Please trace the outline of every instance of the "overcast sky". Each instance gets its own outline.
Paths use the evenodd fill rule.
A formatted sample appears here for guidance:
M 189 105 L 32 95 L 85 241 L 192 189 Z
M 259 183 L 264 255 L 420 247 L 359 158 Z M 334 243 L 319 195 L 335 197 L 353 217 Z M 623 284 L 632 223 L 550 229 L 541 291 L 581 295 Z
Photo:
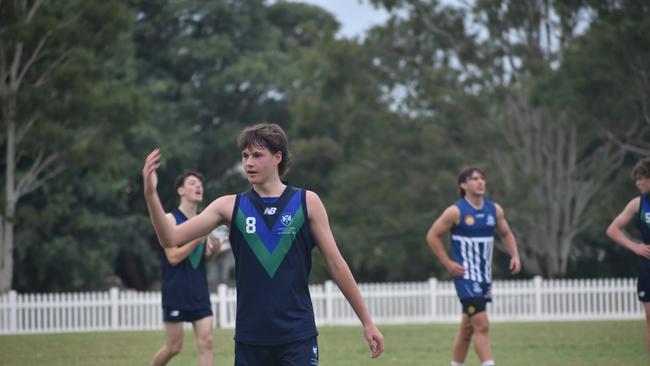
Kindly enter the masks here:
M 325 9 L 334 15 L 341 25 L 340 32 L 336 35 L 348 38 L 357 36 L 362 39 L 365 31 L 375 25 L 381 24 L 388 19 L 388 13 L 382 9 L 376 9 L 366 0 L 289 0 L 295 2 L 299 2 L 313 4 Z

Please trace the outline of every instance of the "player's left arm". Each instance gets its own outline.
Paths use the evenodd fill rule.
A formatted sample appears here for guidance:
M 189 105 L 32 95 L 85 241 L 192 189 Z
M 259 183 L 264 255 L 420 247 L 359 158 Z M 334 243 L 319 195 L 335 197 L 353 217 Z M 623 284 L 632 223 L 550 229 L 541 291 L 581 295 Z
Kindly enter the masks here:
M 521 263 L 518 251 L 516 240 L 505 218 L 504 212 L 501 206 L 495 203 L 496 208 L 497 222 L 496 228 L 500 237 L 511 257 L 509 268 L 512 274 L 516 274 L 520 272 L 521 268 Z
M 314 192 L 306 191 L 306 197 L 309 226 L 313 235 L 317 245 L 323 256 L 329 273 L 334 280 L 362 323 L 364 330 L 364 335 L 369 345 L 372 357 L 376 359 L 383 351 L 383 336 L 374 323 L 366 307 L 360 291 L 354 278 L 346 262 L 342 256 L 337 246 L 330 228 L 326 210 L 319 197 Z

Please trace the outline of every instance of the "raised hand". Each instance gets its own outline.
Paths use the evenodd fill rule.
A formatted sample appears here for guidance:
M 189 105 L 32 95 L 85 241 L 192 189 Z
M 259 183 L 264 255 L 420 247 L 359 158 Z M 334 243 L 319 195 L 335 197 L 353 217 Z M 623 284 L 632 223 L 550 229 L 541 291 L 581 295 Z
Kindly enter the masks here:
M 157 175 L 156 170 L 160 165 L 160 158 L 161 156 L 159 148 L 156 148 L 149 154 L 145 160 L 145 163 L 142 171 L 143 177 L 144 192 L 145 196 L 151 195 L 156 192 L 157 186 Z

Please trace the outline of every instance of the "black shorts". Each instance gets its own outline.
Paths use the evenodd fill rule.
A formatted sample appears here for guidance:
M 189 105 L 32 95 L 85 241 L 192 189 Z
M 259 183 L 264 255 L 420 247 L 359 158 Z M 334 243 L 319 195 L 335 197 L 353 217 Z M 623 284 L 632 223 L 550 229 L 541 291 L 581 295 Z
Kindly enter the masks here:
M 486 310 L 487 299 L 481 297 L 473 297 L 460 300 L 462 305 L 462 312 L 470 317 L 471 317 Z
M 186 310 L 176 310 L 172 308 L 166 307 L 163 306 L 163 322 L 193 322 L 204 318 L 213 315 L 212 308 L 190 311 Z
M 637 293 L 639 301 L 646 303 L 650 301 L 650 268 L 642 265 L 639 269 L 639 273 L 637 281 Z
M 235 342 L 235 366 L 317 366 L 319 362 L 319 355 L 317 337 L 315 336 L 301 340 L 284 344 L 267 346 L 255 345 L 239 342 Z

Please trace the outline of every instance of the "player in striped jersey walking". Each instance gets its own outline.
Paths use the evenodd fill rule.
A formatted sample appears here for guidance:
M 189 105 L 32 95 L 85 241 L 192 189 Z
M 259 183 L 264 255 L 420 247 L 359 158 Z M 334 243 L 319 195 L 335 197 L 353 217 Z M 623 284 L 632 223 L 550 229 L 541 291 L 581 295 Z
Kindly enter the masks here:
M 489 323 L 485 305 L 491 301 L 491 273 L 494 231 L 498 232 L 511 257 L 509 268 L 512 274 L 517 274 L 521 268 L 516 241 L 505 218 L 503 209 L 497 204 L 485 198 L 485 176 L 481 170 L 473 167 L 459 173 L 458 182 L 461 199 L 449 206 L 433 224 L 427 234 L 427 242 L 435 254 L 452 276 L 458 297 L 462 305 L 462 318 L 459 330 L 453 345 L 451 366 L 463 366 L 471 343 L 473 339 L 476 352 L 483 366 L 494 366 L 488 335 Z M 451 232 L 452 246 L 451 259 L 446 252 L 441 238 Z

